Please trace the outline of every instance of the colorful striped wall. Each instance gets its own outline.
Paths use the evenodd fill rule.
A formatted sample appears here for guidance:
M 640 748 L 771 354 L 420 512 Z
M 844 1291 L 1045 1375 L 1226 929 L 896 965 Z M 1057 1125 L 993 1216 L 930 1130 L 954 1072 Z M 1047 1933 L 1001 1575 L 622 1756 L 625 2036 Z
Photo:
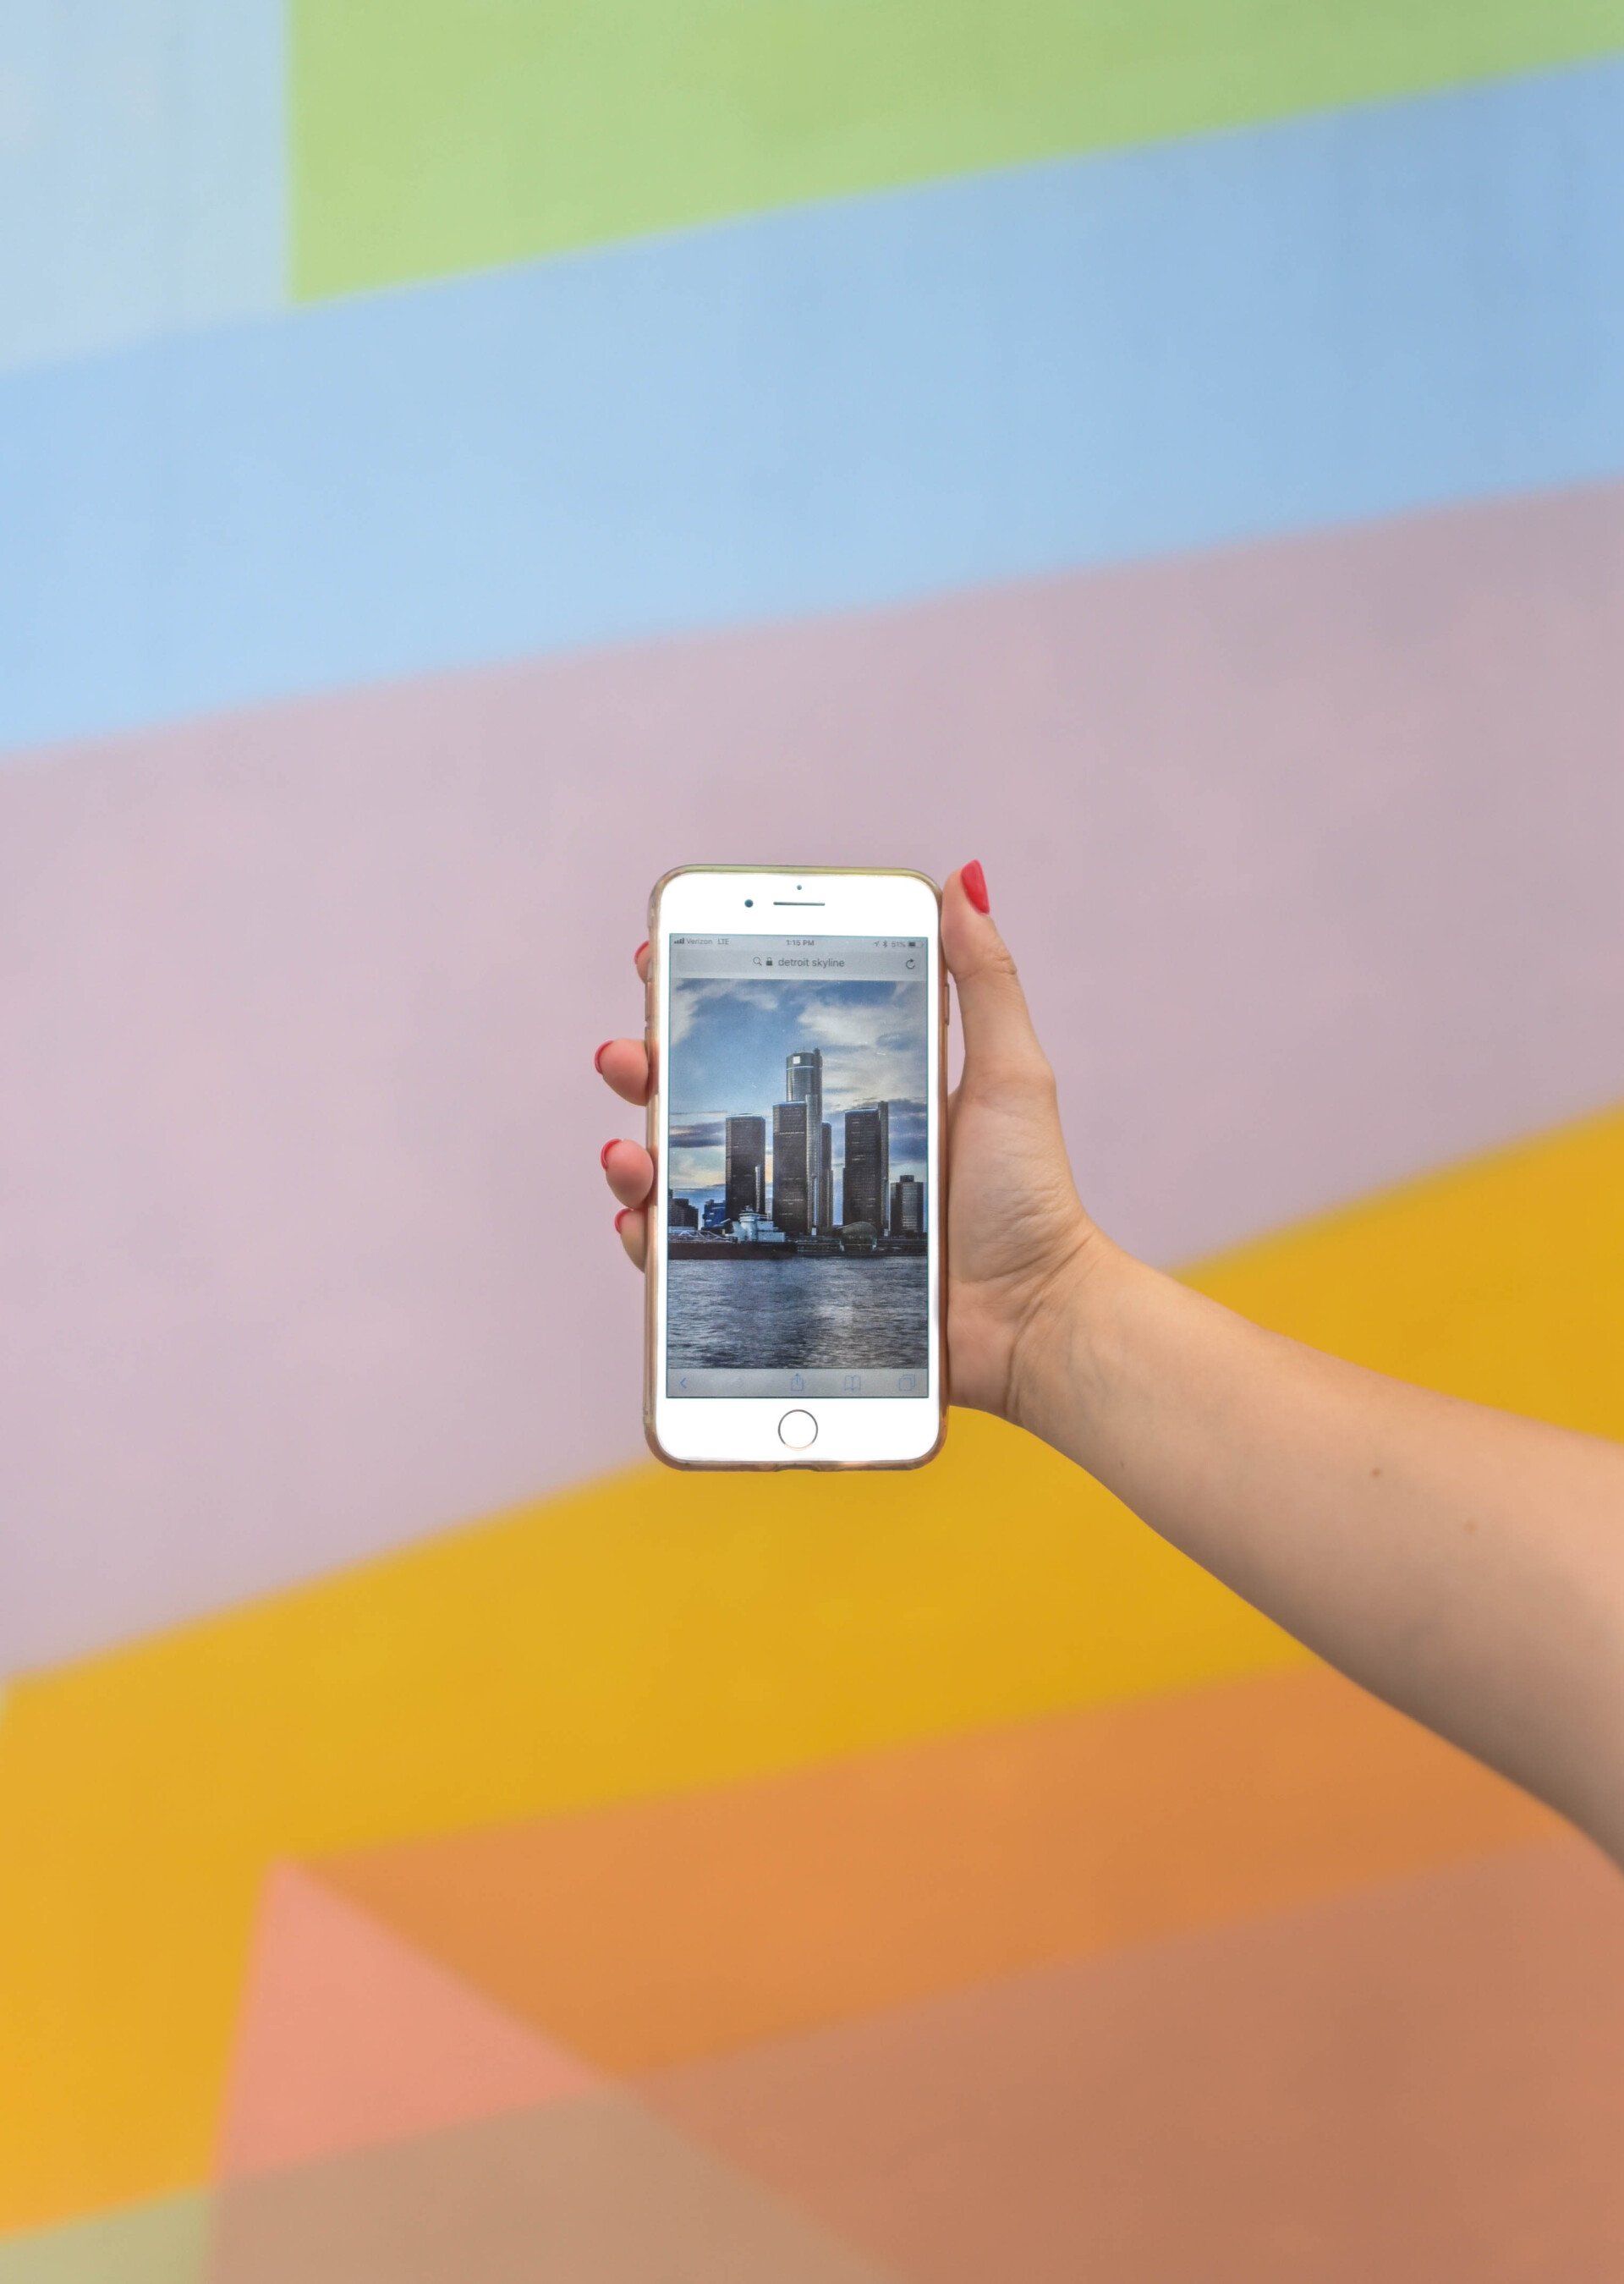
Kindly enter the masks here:
M 14 0 L 0 38 L 0 2284 L 446 2284 L 466 2277 L 862 2284 L 1598 2279 L 1624 2266 L 1624 1905 L 1613 1874 L 1542 1811 L 1324 1671 L 1044 1449 L 973 1416 L 917 1476 L 691 1480 L 649 1466 L 639 1428 L 637 1294 L 609 1244 L 592 1047 L 636 1018 L 630 959 L 650 880 L 691 859 L 985 864 L 1055 1063 L 1085 1193 L 1115 1235 L 1268 1322 L 1430 1384 L 1624 1435 L 1624 4 L 1281 0 L 622 1 L 261 0 Z

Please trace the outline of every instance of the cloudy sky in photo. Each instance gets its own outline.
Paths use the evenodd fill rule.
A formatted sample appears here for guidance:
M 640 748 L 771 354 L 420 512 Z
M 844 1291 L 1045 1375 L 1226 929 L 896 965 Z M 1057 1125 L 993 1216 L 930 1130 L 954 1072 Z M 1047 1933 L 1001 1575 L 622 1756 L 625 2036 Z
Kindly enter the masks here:
M 819 1047 L 824 1057 L 824 1117 L 830 1125 L 837 1175 L 843 1161 L 845 1111 L 891 1101 L 890 1154 L 892 1179 L 910 1172 L 923 1181 L 926 1174 L 927 988 L 923 980 L 871 982 L 679 978 L 673 980 L 669 1068 L 671 1098 L 669 1189 L 696 1200 L 722 1193 L 725 1120 L 729 1115 L 754 1115 L 765 1117 L 770 1182 L 772 1108 L 786 1098 L 785 1062 L 791 1052 Z

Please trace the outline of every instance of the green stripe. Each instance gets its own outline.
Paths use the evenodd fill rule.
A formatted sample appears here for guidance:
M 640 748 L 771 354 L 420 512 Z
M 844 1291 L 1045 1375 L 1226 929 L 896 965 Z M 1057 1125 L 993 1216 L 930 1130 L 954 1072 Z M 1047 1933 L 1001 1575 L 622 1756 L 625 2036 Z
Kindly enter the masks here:
M 186 2195 L 114 2211 L 91 2219 L 0 2240 L 0 2284 L 202 2284 L 207 2264 L 209 2207 L 202 2195 Z
M 1624 0 L 292 0 L 293 287 L 305 299 L 469 269 L 819 198 L 1242 123 L 1571 62 L 1624 45 Z

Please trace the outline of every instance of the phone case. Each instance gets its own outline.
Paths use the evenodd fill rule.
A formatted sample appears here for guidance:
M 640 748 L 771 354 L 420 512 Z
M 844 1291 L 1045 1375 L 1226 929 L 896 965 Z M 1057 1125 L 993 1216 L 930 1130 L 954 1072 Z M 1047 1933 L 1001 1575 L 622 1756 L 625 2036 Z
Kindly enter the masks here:
M 644 1036 L 652 1077 L 646 1115 L 646 1145 L 655 1162 L 655 1196 L 664 1196 L 659 1151 L 663 1040 L 658 1018 L 663 980 L 659 971 L 660 916 L 662 896 L 669 883 L 689 874 L 793 872 L 797 879 L 845 877 L 912 879 L 928 887 L 936 903 L 939 924 L 934 943 L 940 1018 L 933 1179 L 941 1204 L 935 1301 L 942 1335 L 940 1344 L 941 1414 L 937 1434 L 929 1449 L 914 1458 L 894 1460 L 818 1460 L 801 1459 L 761 1461 L 693 1460 L 671 1454 L 659 1441 L 654 1419 L 657 1331 L 654 1276 L 645 1270 L 644 1381 L 644 1438 L 654 1457 L 671 1468 L 699 1472 L 890 1471 L 917 1468 L 937 1457 L 945 1441 L 949 1402 L 946 1305 L 949 1233 L 946 1169 L 948 991 L 941 944 L 941 888 L 929 875 L 909 868 L 691 864 L 673 868 L 655 881 L 649 902 L 648 939 L 651 950 L 645 998 Z

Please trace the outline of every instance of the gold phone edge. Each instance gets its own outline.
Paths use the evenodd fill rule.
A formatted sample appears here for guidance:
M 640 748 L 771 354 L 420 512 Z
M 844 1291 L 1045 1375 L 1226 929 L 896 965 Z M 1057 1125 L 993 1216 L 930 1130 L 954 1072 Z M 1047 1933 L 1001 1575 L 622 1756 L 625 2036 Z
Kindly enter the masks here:
M 799 877 L 857 877 L 915 880 L 929 888 L 935 901 L 938 919 L 933 948 L 940 1012 L 934 1138 L 932 1162 L 933 1194 L 940 1201 L 935 1299 L 938 1337 L 939 1425 L 934 1440 L 924 1453 L 899 1460 L 694 1460 L 674 1456 L 660 1442 L 655 1426 L 656 1279 L 652 1263 L 658 1234 L 651 1223 L 644 1273 L 644 1433 L 650 1452 L 663 1465 L 683 1472 L 785 1472 L 908 1471 L 925 1466 L 939 1455 L 946 1441 L 949 1405 L 946 1305 L 949 1232 L 946 1208 L 948 982 L 941 948 L 942 887 L 925 872 L 905 867 L 785 866 L 693 864 L 672 868 L 658 879 L 651 892 L 648 911 L 649 971 L 644 991 L 644 1037 L 652 1076 L 645 1115 L 645 1144 L 655 1162 L 654 1196 L 661 1195 L 661 1172 L 659 1157 L 660 1093 L 663 1080 L 662 979 L 659 966 L 660 904 L 668 884 L 691 874 L 797 873 Z

